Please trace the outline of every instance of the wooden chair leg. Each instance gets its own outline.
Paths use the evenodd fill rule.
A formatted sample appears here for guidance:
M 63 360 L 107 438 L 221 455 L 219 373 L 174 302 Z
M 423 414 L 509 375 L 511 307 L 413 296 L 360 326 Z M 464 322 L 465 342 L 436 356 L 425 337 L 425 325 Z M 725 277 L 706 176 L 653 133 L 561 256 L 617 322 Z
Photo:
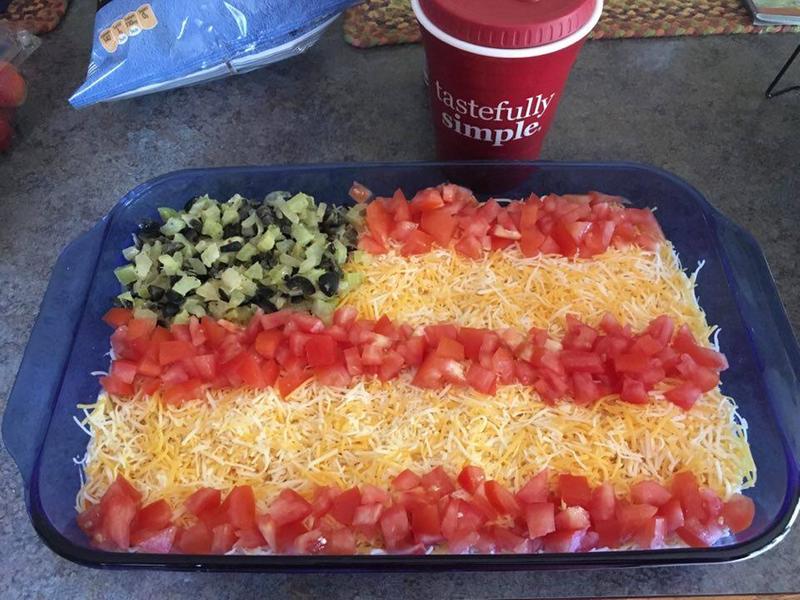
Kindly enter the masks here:
M 800 54 L 800 44 L 797 47 L 766 90 L 765 94 L 767 98 L 773 98 L 791 91 L 800 90 L 800 85 L 791 86 L 777 91 L 773 91 L 775 87 L 791 65 Z

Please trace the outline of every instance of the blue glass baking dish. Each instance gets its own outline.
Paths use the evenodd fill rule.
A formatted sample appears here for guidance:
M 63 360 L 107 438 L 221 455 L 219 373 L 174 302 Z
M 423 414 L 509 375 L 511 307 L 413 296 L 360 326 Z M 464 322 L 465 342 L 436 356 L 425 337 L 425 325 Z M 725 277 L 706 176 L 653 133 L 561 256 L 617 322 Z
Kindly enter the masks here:
M 71 560 L 91 566 L 266 571 L 345 570 L 479 570 L 627 566 L 723 562 L 746 558 L 770 548 L 786 534 L 796 515 L 800 485 L 797 456 L 800 451 L 800 353 L 761 250 L 751 236 L 712 207 L 695 189 L 671 174 L 647 166 L 625 163 L 432 163 L 246 167 L 187 170 L 164 175 L 133 189 L 94 227 L 69 245 L 57 261 L 4 415 L 2 435 L 24 478 L 27 508 L 37 532 L 54 551 Z M 720 343 L 732 366 L 723 376 L 723 390 L 735 398 L 747 423 L 758 474 L 757 486 L 748 492 L 758 508 L 752 527 L 710 549 L 595 552 L 584 554 L 378 556 L 335 557 L 305 556 L 199 556 L 114 553 L 92 549 L 75 523 L 74 500 L 80 481 L 72 458 L 82 456 L 88 439 L 72 419 L 79 414 L 74 405 L 95 398 L 100 385 L 91 372 L 108 366 L 109 329 L 100 321 L 119 285 L 111 271 L 123 261 L 121 254 L 140 220 L 154 216 L 157 206 L 181 207 L 190 198 L 206 193 L 222 199 L 237 192 L 255 198 L 275 189 L 302 190 L 326 201 L 345 198 L 352 180 L 359 180 L 379 194 L 389 195 L 397 186 L 412 190 L 447 180 L 466 183 L 486 193 L 505 196 L 552 192 L 561 194 L 595 189 L 628 198 L 634 206 L 658 206 L 657 215 L 667 237 L 674 242 L 686 266 L 706 261 L 696 289 L 709 320 L 722 328 Z

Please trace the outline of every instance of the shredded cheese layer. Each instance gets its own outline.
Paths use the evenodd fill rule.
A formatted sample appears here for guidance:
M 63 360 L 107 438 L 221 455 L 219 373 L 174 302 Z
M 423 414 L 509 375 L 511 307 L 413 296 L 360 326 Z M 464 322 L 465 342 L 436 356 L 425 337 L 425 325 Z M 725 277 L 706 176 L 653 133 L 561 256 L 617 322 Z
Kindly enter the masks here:
M 689 469 L 722 497 L 754 482 L 754 467 L 746 439 L 746 426 L 736 420 L 734 403 L 717 392 L 705 395 L 689 413 L 663 400 L 635 408 L 611 396 L 588 408 L 565 402 L 551 407 L 540 402 L 532 389 L 517 385 L 500 388 L 495 397 L 486 397 L 466 389 L 421 390 L 404 380 L 384 383 L 368 379 L 349 389 L 335 389 L 311 383 L 300 388 L 285 402 L 272 389 L 260 392 L 231 391 L 209 394 L 209 402 L 190 402 L 179 408 L 163 405 L 155 399 L 117 402 L 105 395 L 87 409 L 86 423 L 93 433 L 85 469 L 87 480 L 77 502 L 97 501 L 119 471 L 136 484 L 148 500 L 165 497 L 176 506 L 200 485 L 223 489 L 251 483 L 260 499 L 269 499 L 286 487 L 311 494 L 313 484 L 334 484 L 344 488 L 369 483 L 383 487 L 405 467 L 422 473 L 440 464 L 454 476 L 466 464 L 481 465 L 491 477 L 516 489 L 544 466 L 559 472 L 584 474 L 595 484 L 610 480 L 621 492 L 641 478 L 667 480 L 678 470 Z
M 707 340 L 712 332 L 694 295 L 695 276 L 687 277 L 670 244 L 665 243 L 656 254 L 638 248 L 612 249 L 596 258 L 574 261 L 555 255 L 526 258 L 514 248 L 488 253 L 480 260 L 467 259 L 452 251 L 440 249 L 419 256 L 405 257 L 395 253 L 376 256 L 360 253 L 356 259 L 346 264 L 345 270 L 362 273 L 363 283 L 342 299 L 342 305 L 354 306 L 363 318 L 378 318 L 384 314 L 394 320 L 420 325 L 443 321 L 456 322 L 465 326 L 496 329 L 510 327 L 524 330 L 533 326 L 547 329 L 554 335 L 562 335 L 566 314 L 577 314 L 587 324 L 596 324 L 607 310 L 635 329 L 643 328 L 654 318 L 662 314 L 673 316 L 677 322 L 688 324 L 698 340 Z
M 141 488 L 147 500 L 165 497 L 175 506 L 201 485 L 224 489 L 243 484 L 252 484 L 262 505 L 285 487 L 309 493 L 314 484 L 334 484 L 344 487 L 369 483 L 386 488 L 392 477 L 407 467 L 420 473 L 441 464 L 454 476 L 466 463 L 479 465 L 492 477 L 516 489 L 542 468 L 588 476 L 593 484 L 610 480 L 621 492 L 645 477 L 667 482 L 675 472 L 687 468 L 722 497 L 755 484 L 755 467 L 747 441 L 747 424 L 738 417 L 735 403 L 717 390 L 704 395 L 687 413 L 658 396 L 647 406 L 631 406 L 611 396 L 587 408 L 566 402 L 551 407 L 542 403 L 534 390 L 520 386 L 501 387 L 493 398 L 465 389 L 421 390 L 402 379 L 386 383 L 365 379 L 347 391 L 306 383 L 285 402 L 273 391 L 218 391 L 208 394 L 208 402 L 190 402 L 181 407 L 164 406 L 155 398 L 124 401 L 101 395 L 95 404 L 85 406 L 84 425 L 92 437 L 82 463 L 86 477 L 77 499 L 77 507 L 97 501 L 119 472 Z M 562 334 L 565 314 L 572 312 L 591 325 L 607 311 L 639 330 L 659 314 L 670 314 L 680 323 L 687 323 L 699 340 L 707 341 L 714 330 L 707 323 L 694 295 L 694 276 L 687 277 L 670 245 L 665 244 L 657 254 L 634 248 L 612 250 L 595 259 L 574 261 L 552 256 L 527 259 L 511 249 L 474 261 L 442 249 L 409 259 L 394 254 L 378 257 L 360 256 L 346 268 L 363 274 L 364 283 L 342 300 L 368 318 L 383 315 L 414 325 L 448 320 L 475 327 L 544 327 L 557 336 Z

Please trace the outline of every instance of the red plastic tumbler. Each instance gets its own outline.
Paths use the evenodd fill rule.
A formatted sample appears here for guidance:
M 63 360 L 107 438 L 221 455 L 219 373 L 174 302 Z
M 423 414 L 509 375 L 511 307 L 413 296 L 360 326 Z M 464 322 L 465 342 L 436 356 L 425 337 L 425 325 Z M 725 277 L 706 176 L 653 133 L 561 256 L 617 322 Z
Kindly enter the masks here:
M 597 22 L 602 11 L 603 0 L 412 0 L 413 9 L 420 24 L 427 58 L 427 73 L 438 154 L 441 159 L 514 159 L 525 160 L 538 158 L 542 144 L 555 114 L 565 84 L 572 66 L 584 41 Z

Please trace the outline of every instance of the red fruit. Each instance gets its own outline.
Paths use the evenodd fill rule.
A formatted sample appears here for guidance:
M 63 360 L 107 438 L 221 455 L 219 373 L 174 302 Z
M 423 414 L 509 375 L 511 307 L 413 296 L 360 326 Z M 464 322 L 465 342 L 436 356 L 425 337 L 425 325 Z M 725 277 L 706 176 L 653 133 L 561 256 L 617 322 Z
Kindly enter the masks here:
M 21 106 L 25 101 L 27 93 L 27 87 L 25 81 L 12 64 L 0 60 L 0 107 L 8 107 L 13 108 Z

